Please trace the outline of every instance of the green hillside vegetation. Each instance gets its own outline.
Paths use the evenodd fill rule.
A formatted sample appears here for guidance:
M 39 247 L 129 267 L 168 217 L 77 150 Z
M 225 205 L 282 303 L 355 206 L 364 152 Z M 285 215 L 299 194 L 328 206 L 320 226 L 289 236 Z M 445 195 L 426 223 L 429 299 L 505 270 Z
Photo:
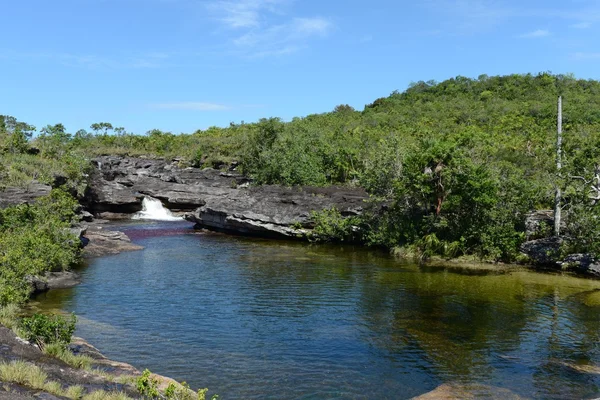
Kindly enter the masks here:
M 26 167 L 42 162 L 52 166 L 46 170 L 68 175 L 73 187 L 81 186 L 85 172 L 85 159 L 102 154 L 179 158 L 183 164 L 205 167 L 221 167 L 237 161 L 238 170 L 254 178 L 256 184 L 309 185 L 351 185 L 364 187 L 372 196 L 372 205 L 361 219 L 343 220 L 333 210 L 316 216 L 326 239 L 357 239 L 367 244 L 392 248 L 403 247 L 424 256 L 436 254 L 449 257 L 470 254 L 489 260 L 513 261 L 519 258 L 519 246 L 525 239 L 525 215 L 532 210 L 552 208 L 555 186 L 560 186 L 564 193 L 564 212 L 570 238 L 564 251 L 589 251 L 600 255 L 600 230 L 595 226 L 598 210 L 592 197 L 597 194 L 593 187 L 600 162 L 600 82 L 576 79 L 572 76 L 543 73 L 537 75 L 481 76 L 476 79 L 458 77 L 441 82 L 417 82 L 405 91 L 375 100 L 360 112 L 347 105 L 339 105 L 331 112 L 285 121 L 274 118 L 181 134 L 153 130 L 143 135 L 132 134 L 109 123 L 92 124 L 91 131 L 66 132 L 62 124 L 49 125 L 31 139 L 32 126 L 12 121 L 9 129 L 0 127 L 0 143 L 6 160 L 1 183 L 7 184 L 33 177 L 36 172 Z M 564 98 L 564 166 L 560 176 L 555 172 L 556 104 L 559 94 Z M 57 162 L 58 157 L 67 157 L 65 162 Z M 39 154 L 32 155 L 32 148 L 39 149 Z
M 47 271 L 61 271 L 70 267 L 78 260 L 80 252 L 80 243 L 79 238 L 72 234 L 69 229 L 75 217 L 75 210 L 78 204 L 69 193 L 59 189 L 54 189 L 49 196 L 38 199 L 34 205 L 25 204 L 0 210 L 0 309 L 8 304 L 21 303 L 27 300 L 31 290 L 28 277 L 43 275 Z

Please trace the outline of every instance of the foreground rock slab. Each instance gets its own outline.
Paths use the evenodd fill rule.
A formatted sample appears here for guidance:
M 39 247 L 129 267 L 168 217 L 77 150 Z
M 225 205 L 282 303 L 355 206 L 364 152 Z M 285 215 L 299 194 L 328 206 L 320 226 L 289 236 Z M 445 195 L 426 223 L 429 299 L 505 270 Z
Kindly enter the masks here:
M 139 397 L 132 387 L 109 380 L 100 374 L 89 371 L 73 368 L 58 359 L 45 355 L 35 346 L 18 339 L 12 331 L 5 327 L 0 325 L 0 362 L 8 362 L 19 360 L 34 364 L 42 369 L 48 376 L 48 380 L 58 382 L 64 387 L 79 385 L 83 386 L 89 392 L 100 390 L 110 391 L 115 390 L 121 391 L 134 398 Z M 52 394 L 18 385 L 7 383 L 0 383 L 0 399 L 6 398 L 18 400 L 22 399 L 41 398 L 47 399 L 58 398 Z M 94 360 L 94 368 L 107 372 L 115 376 L 122 375 L 133 375 L 138 371 L 133 367 L 127 364 L 117 363 L 108 367 L 102 357 L 88 353 Z

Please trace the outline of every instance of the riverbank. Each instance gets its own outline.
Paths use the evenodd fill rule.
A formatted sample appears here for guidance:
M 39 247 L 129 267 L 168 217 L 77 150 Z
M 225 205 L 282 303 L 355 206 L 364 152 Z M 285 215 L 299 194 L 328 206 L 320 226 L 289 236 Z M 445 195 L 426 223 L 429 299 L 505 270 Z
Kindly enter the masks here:
M 58 399 L 73 399 L 116 400 L 143 399 L 135 385 L 142 373 L 132 365 L 108 359 L 96 348 L 80 337 L 73 337 L 68 349 L 77 357 L 85 357 L 88 362 L 83 368 L 76 368 L 62 360 L 46 354 L 35 345 L 22 340 L 11 330 L 0 324 L 0 399 L 24 400 L 37 399 L 53 400 Z M 163 391 L 170 385 L 181 388 L 180 384 L 173 379 L 152 373 L 149 378 L 156 381 L 158 390 Z

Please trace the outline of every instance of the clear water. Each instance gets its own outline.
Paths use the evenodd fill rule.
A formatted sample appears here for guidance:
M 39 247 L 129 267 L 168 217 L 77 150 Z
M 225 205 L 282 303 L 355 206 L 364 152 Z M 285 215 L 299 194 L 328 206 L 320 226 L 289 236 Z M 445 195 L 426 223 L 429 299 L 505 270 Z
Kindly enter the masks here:
M 192 387 L 208 387 L 222 399 L 405 399 L 428 392 L 445 383 L 468 386 L 476 384 L 507 389 L 524 398 L 571 399 L 600 397 L 600 376 L 594 366 L 600 365 L 600 282 L 517 270 L 503 273 L 456 268 L 421 267 L 399 263 L 383 253 L 338 246 L 324 246 L 256 240 L 209 234 L 193 234 L 185 223 L 130 225 L 128 232 L 135 242 L 145 245 L 145 250 L 94 259 L 83 270 L 83 283 L 74 289 L 53 291 L 41 298 L 40 308 L 73 311 L 79 315 L 78 333 L 103 351 L 107 356 L 190 383 Z

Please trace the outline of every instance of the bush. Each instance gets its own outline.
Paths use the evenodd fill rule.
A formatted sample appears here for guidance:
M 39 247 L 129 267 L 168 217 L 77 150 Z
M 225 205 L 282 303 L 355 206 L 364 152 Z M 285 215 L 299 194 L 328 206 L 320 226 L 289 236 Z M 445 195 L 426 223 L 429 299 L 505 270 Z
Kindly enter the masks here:
M 151 372 L 147 369 L 143 371 L 141 376 L 137 379 L 136 384 L 137 391 L 143 396 L 150 399 L 155 399 L 159 398 L 160 394 L 158 390 L 158 380 L 152 377 L 151 376 Z
M 80 251 L 80 241 L 68 230 L 75 216 L 76 201 L 67 193 L 61 190 L 54 189 L 49 196 L 38 199 L 33 205 L 25 204 L 0 210 L 0 306 L 15 303 L 21 303 L 27 300 L 31 290 L 31 286 L 28 282 L 29 277 L 41 275 L 47 271 L 60 271 L 68 268 L 79 259 Z
M 358 229 L 359 219 L 354 217 L 345 217 L 335 208 L 314 212 L 310 215 L 315 225 L 313 229 L 309 234 L 309 240 L 317 242 L 346 242 L 353 241 L 358 239 Z
M 58 314 L 49 316 L 37 313 L 32 316 L 22 319 L 21 324 L 26 339 L 37 344 L 40 349 L 44 351 L 45 345 L 56 344 L 66 347 L 70 342 L 75 329 L 76 317 L 73 313 L 68 319 Z

